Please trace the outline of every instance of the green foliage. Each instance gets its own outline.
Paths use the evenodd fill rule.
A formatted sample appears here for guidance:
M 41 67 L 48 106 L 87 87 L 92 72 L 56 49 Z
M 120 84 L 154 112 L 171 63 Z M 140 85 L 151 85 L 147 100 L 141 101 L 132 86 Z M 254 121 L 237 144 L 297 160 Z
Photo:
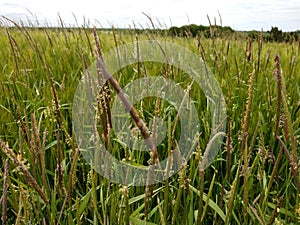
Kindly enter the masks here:
M 227 26 L 223 27 L 218 25 L 210 27 L 205 26 L 201 25 L 189 24 L 191 25 L 187 25 L 180 27 L 171 27 L 169 30 L 169 34 L 173 36 L 186 37 L 195 37 L 202 34 L 206 37 L 211 37 L 211 29 L 218 31 L 216 32 L 218 33 L 213 35 L 215 36 L 220 36 L 221 34 L 222 33 L 226 35 L 229 35 L 233 33 L 235 31 L 230 27 Z
M 277 27 L 271 27 L 271 30 L 266 32 L 263 32 L 263 37 L 265 41 L 276 42 L 285 42 L 287 43 L 298 42 L 300 41 L 299 37 L 300 31 L 286 32 L 284 32 Z M 252 31 L 248 33 L 248 36 L 255 40 L 258 40 L 260 32 L 256 31 Z
M 282 31 L 277 28 L 279 27 L 272 27 L 270 32 L 272 40 L 274 40 L 276 42 L 282 42 L 283 38 L 283 35 Z

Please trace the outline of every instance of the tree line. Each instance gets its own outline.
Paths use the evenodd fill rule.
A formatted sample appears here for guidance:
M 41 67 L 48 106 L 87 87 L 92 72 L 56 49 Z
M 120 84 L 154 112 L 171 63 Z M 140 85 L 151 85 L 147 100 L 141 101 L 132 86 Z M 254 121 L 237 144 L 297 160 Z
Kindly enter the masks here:
M 271 27 L 271 30 L 266 32 L 262 32 L 263 38 L 265 41 L 274 42 L 284 42 L 291 43 L 295 41 L 298 42 L 300 42 L 300 30 L 291 32 L 284 32 L 277 27 Z M 248 32 L 248 37 L 254 40 L 256 40 L 261 36 L 261 32 L 257 31 L 252 31 Z
M 237 31 L 233 30 L 230 26 L 221 26 L 217 25 L 207 26 L 202 25 L 190 24 L 191 25 L 186 25 L 179 27 L 174 26 L 168 29 L 169 35 L 183 37 L 195 37 L 199 35 L 203 36 L 207 38 L 227 36 Z M 263 31 L 254 31 L 238 32 L 242 33 L 246 33 L 247 37 L 251 38 L 253 40 L 258 40 L 262 35 L 263 41 L 274 42 L 294 42 L 292 41 L 300 42 L 300 30 L 291 32 L 284 32 L 275 26 L 276 27 L 271 27 L 270 31 L 261 32 Z
M 176 27 L 174 26 L 170 28 L 169 29 L 169 34 L 173 36 L 180 36 L 191 37 L 195 37 L 202 34 L 203 35 L 207 38 L 220 36 L 224 34 L 230 34 L 234 32 L 234 31 L 231 27 L 227 26 L 222 27 L 222 26 L 217 25 L 211 26 L 207 26 L 192 24 L 188 25 L 185 25 L 180 27 Z

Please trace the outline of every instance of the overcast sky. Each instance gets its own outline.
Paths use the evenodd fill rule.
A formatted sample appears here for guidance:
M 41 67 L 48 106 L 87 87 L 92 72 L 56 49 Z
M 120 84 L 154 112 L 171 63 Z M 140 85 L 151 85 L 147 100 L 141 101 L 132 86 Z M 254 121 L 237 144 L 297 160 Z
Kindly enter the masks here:
M 218 12 L 220 12 L 224 26 L 230 26 L 237 30 L 270 30 L 272 26 L 276 26 L 285 31 L 289 31 L 300 30 L 300 0 L 253 0 L 249 1 L 227 0 L 150 0 L 146 1 L 140 0 L 87 0 L 83 1 L 57 0 L 40 1 L 30 0 L 0 0 L 0 16 L 4 16 L 17 21 L 21 20 L 25 21 L 29 19 L 35 23 L 36 17 L 41 25 L 46 25 L 46 20 L 48 25 L 53 26 L 57 25 L 58 17 L 58 12 L 67 26 L 76 26 L 75 14 L 78 25 L 83 25 L 84 16 L 91 26 L 95 25 L 98 27 L 110 27 L 113 25 L 118 28 L 133 27 L 134 22 L 138 28 L 149 27 L 149 21 L 143 13 L 150 15 L 157 27 L 180 26 L 191 23 L 208 25 L 207 14 L 211 18 L 212 22 L 216 17 L 217 24 L 221 25 Z M 2 22 L 6 20 L 1 18 Z

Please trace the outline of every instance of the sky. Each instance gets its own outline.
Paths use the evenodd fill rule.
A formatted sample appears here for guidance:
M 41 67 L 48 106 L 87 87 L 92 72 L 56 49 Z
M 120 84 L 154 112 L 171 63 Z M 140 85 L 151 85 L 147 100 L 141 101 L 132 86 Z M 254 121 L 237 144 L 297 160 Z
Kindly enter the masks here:
M 144 28 L 151 27 L 149 20 L 144 13 L 150 16 L 157 28 L 168 28 L 172 26 L 180 26 L 193 23 L 199 25 L 208 25 L 207 14 L 213 24 L 215 18 L 217 24 L 225 26 L 229 26 L 236 30 L 244 31 L 247 30 L 270 30 L 273 25 L 284 31 L 291 31 L 300 30 L 300 0 L 294 0 L 233 0 L 150 0 L 146 1 L 140 0 L 87 0 L 83 1 L 57 0 L 44 1 L 28 0 L 0 0 L 0 23 L 9 24 L 4 17 L 17 21 L 22 20 L 25 24 L 29 19 L 34 25 L 45 26 L 58 26 L 59 15 L 67 26 L 84 25 L 111 28 L 112 25 L 117 28 L 127 28 L 131 27 Z

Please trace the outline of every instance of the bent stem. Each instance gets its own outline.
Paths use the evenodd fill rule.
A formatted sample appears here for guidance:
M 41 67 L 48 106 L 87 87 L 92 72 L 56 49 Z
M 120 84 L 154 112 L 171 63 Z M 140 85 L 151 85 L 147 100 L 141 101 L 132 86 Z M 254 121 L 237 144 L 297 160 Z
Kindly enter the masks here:
M 155 164 L 159 164 L 159 160 L 158 155 L 155 144 L 154 143 L 153 138 L 147 126 L 144 121 L 140 118 L 136 110 L 132 104 L 129 101 L 121 88 L 118 83 L 107 70 L 101 57 L 97 57 L 97 61 L 101 68 L 103 72 L 105 79 L 107 79 L 115 90 L 120 98 L 127 112 L 129 112 L 131 116 L 135 122 L 141 133 L 148 147 L 151 152 L 154 165 Z

